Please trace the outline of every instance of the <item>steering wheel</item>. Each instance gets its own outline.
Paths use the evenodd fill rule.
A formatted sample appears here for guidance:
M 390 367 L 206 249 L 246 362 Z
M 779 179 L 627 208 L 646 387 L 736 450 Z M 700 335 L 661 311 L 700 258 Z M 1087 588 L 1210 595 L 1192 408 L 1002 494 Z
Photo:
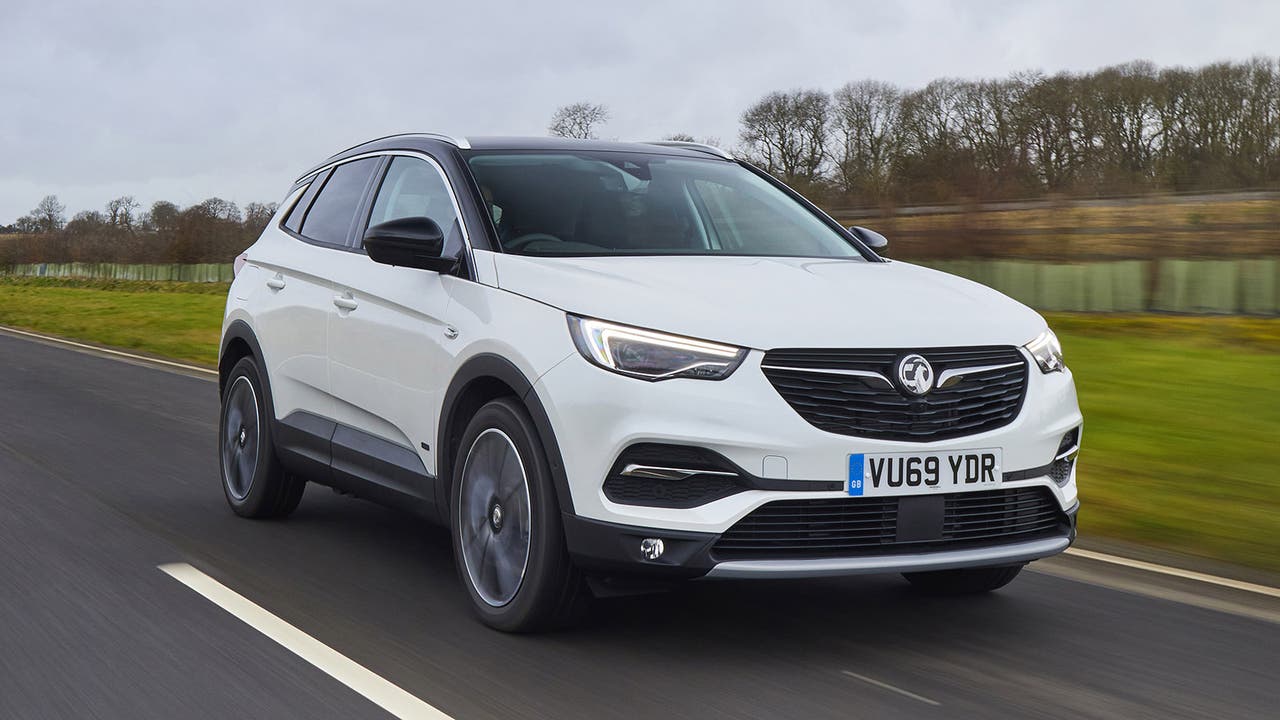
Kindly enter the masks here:
M 557 242 L 563 242 L 560 238 L 550 234 L 536 232 L 534 233 L 528 233 L 517 237 L 508 243 L 504 243 L 504 249 L 508 251 L 518 251 L 522 249 L 526 246 L 536 241 L 543 240 L 549 240 Z

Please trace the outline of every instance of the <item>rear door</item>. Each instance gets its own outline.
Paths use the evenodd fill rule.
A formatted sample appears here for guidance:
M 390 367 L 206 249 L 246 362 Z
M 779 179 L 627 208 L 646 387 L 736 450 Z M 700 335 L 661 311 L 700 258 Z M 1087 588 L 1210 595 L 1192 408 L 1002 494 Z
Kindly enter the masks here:
M 351 254 L 346 242 L 355 219 L 356 209 L 380 160 L 376 157 L 340 165 L 317 175 L 298 199 L 280 227 L 272 228 L 272 242 L 257 244 L 248 260 L 255 265 L 263 286 L 255 289 L 255 323 L 271 383 L 276 419 L 283 419 L 301 413 L 328 418 L 334 412 L 327 367 L 327 322 L 332 306 L 333 288 L 330 277 Z
M 455 196 L 439 164 L 425 155 L 407 153 L 392 155 L 368 205 L 368 221 L 359 224 L 354 244 L 356 251 L 333 278 L 337 303 L 329 317 L 329 369 L 337 421 L 398 447 L 382 447 L 381 452 L 394 456 L 406 451 L 416 453 L 428 470 L 434 468 L 436 413 L 444 387 L 443 369 L 447 366 L 448 314 L 451 287 L 466 280 L 425 270 L 384 265 L 371 261 L 360 246 L 364 227 L 406 217 L 425 216 L 435 221 L 446 232 L 445 254 L 461 253 L 466 243 Z M 338 441 L 335 435 L 335 463 Z

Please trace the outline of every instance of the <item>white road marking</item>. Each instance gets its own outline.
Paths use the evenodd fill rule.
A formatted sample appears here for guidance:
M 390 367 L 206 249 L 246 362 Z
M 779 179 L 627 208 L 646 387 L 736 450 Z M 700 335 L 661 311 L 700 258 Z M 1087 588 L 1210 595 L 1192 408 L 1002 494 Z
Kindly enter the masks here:
M 1280 598 L 1280 589 L 1271 587 L 1158 564 L 1077 548 L 1071 548 L 1066 551 L 1067 554 L 1093 560 L 1190 580 L 1273 597 Z
M 79 349 L 90 354 L 101 354 L 123 358 L 154 365 L 176 368 L 186 371 L 216 377 L 218 373 L 212 370 L 197 366 L 139 355 L 118 350 L 77 342 L 65 339 L 4 326 L 0 326 L 0 331 L 11 334 L 33 338 L 44 341 L 63 345 Z
M 159 565 L 161 570 L 267 637 L 374 703 L 397 718 L 406 719 L 451 720 L 450 716 L 409 693 L 278 617 L 186 563 Z
M 1268 608 L 1269 599 L 1258 599 L 1262 602 L 1250 603 L 1223 597 L 1216 597 L 1197 588 L 1189 590 L 1182 590 L 1151 582 L 1149 574 L 1135 577 L 1104 573 L 1073 563 L 1063 563 L 1047 560 L 1034 563 L 1028 569 L 1032 572 L 1059 578 L 1074 582 L 1149 597 L 1280 625 L 1280 611 Z M 1246 596 L 1250 600 L 1255 600 L 1254 596 Z
M 941 703 L 920 695 L 892 685 L 848 670 L 843 670 L 843 674 L 875 686 L 935 707 L 941 706 Z

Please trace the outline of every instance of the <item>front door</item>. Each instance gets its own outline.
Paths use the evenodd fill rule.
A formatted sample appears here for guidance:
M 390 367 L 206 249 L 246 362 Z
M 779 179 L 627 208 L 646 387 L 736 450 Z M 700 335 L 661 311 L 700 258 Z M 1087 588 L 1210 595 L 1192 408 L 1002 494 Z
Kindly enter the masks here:
M 429 473 L 434 473 L 436 411 L 445 388 L 442 373 L 446 366 L 447 318 L 451 301 L 450 288 L 464 279 L 425 270 L 390 266 L 372 262 L 362 250 L 354 255 L 335 278 L 335 306 L 329 317 L 329 371 L 337 422 L 417 453 Z M 425 216 L 435 221 L 446 233 L 445 254 L 461 252 L 464 242 L 455 199 L 439 166 L 420 156 L 398 155 L 391 159 L 371 204 L 368 225 L 377 224 L 404 217 Z M 394 455 L 399 449 L 385 448 Z

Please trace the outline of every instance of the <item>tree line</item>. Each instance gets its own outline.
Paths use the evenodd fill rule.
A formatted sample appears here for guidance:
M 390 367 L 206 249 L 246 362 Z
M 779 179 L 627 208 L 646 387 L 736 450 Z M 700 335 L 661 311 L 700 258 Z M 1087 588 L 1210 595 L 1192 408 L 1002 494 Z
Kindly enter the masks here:
M 1022 199 L 1050 196 L 1095 197 L 1162 191 L 1188 191 L 1265 187 L 1280 183 L 1280 66 L 1275 59 L 1262 57 L 1243 62 L 1221 62 L 1197 68 L 1161 68 L 1142 60 L 1081 74 L 1022 72 L 1000 79 L 937 79 L 914 91 L 871 79 L 851 82 L 833 91 L 802 89 L 770 92 L 742 112 L 736 153 L 828 205 L 888 206 L 940 202 Z M 553 135 L 593 139 L 610 114 L 604 105 L 582 102 L 558 108 L 547 130 Z M 665 139 L 692 141 L 694 136 L 676 132 Z
M 277 209 L 277 203 L 248 203 L 242 211 L 235 203 L 215 197 L 185 208 L 168 201 L 157 201 L 146 210 L 130 195 L 110 200 L 102 210 L 88 210 L 77 213 L 68 220 L 65 207 L 54 194 L 42 199 L 33 210 L 9 226 L 0 226 L 0 264 L 44 262 L 190 263 L 227 262 L 255 240 Z
M 832 92 L 805 89 L 771 92 L 742 112 L 739 153 L 780 178 L 829 202 L 870 205 L 1017 199 L 1055 195 L 1078 197 L 1273 186 L 1280 182 L 1280 65 L 1272 58 L 1255 58 L 1245 62 L 1220 62 L 1197 68 L 1161 68 L 1142 60 L 1082 74 L 1023 72 L 1001 79 L 963 80 L 943 77 L 913 91 L 876 80 L 854 81 Z

